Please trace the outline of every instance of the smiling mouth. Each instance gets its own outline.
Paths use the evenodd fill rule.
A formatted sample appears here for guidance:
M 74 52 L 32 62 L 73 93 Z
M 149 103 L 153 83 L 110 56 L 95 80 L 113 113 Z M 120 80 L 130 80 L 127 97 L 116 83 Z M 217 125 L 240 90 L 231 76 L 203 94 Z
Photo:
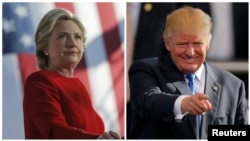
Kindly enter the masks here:
M 182 58 L 185 62 L 190 63 L 192 63 L 196 61 L 196 58 Z
M 191 62 L 195 61 L 197 59 L 193 58 L 191 59 L 185 59 L 186 61 Z

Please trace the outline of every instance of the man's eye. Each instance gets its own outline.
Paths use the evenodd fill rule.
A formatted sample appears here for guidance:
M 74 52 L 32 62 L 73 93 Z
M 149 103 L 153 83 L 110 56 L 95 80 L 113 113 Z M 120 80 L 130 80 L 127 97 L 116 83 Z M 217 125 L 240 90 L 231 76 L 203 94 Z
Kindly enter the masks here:
M 197 46 L 202 46 L 204 44 L 202 43 L 195 43 L 192 45 Z
M 175 45 L 178 46 L 183 47 L 189 45 L 186 43 L 179 43 Z

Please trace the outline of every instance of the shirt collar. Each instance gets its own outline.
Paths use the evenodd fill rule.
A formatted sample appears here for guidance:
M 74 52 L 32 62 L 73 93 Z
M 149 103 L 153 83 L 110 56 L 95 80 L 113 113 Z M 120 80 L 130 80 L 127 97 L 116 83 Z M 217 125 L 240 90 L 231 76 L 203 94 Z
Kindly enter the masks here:
M 196 78 L 200 81 L 201 81 L 203 70 L 204 72 L 204 65 L 203 63 L 200 67 L 195 73 Z
M 194 72 L 196 80 L 199 80 L 197 81 L 201 82 L 203 71 L 204 73 L 204 65 L 203 63 L 195 73 Z M 187 74 L 183 75 L 186 76 L 186 75 Z

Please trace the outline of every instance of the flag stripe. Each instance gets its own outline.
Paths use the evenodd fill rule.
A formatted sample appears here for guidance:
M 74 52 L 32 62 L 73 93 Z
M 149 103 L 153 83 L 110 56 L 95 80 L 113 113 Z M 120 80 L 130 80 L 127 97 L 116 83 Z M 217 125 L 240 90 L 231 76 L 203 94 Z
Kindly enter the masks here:
M 2 107 L 3 113 L 2 118 L 2 126 L 3 132 L 2 138 L 5 139 L 17 139 L 24 138 L 23 117 L 23 111 L 21 103 L 22 103 L 22 96 L 23 88 L 21 84 L 21 75 L 19 70 L 19 66 L 18 55 L 14 53 L 10 53 L 8 54 L 4 54 L 2 60 L 3 70 L 3 94 L 2 98 L 3 98 L 2 104 L 3 108 Z
M 111 72 L 113 81 L 114 90 L 116 95 L 117 107 L 119 108 L 116 110 L 122 112 L 118 114 L 122 117 L 119 117 L 120 121 L 119 121 L 121 126 L 120 129 L 123 134 L 124 125 L 123 120 L 124 119 L 120 118 L 125 116 L 121 114 L 124 113 L 123 105 L 124 107 L 124 84 L 124 76 L 123 78 L 124 70 L 123 53 L 122 51 L 120 38 L 118 29 L 118 25 L 115 14 L 113 4 L 109 3 L 102 4 L 98 3 L 97 4 L 98 10 L 100 17 L 99 17 L 102 24 L 102 28 L 104 35 L 104 41 L 108 58 L 108 60 L 110 63 Z M 110 20 L 105 20 L 108 19 Z
M 36 60 L 36 56 L 35 55 L 30 53 L 31 54 L 20 54 L 17 56 L 19 61 L 19 69 L 21 73 L 20 75 L 21 75 L 22 84 L 22 88 L 24 87 L 25 81 L 28 76 L 33 72 L 37 70 L 38 70 L 38 68 L 36 64 L 37 64 Z M 30 67 L 27 67 L 28 66 Z
M 55 2 L 55 7 L 60 8 L 64 8 L 70 11 L 75 14 L 75 10 L 73 4 L 74 3 L 70 3 L 68 2 L 64 3 L 60 2 L 62 3 L 58 2 Z

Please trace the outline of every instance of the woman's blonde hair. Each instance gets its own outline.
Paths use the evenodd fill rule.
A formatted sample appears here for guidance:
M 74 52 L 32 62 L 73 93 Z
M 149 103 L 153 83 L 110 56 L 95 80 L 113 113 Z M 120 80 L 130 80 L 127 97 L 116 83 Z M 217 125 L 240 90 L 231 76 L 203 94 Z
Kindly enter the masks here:
M 86 30 L 80 19 L 67 10 L 65 9 L 59 8 L 55 8 L 57 9 L 53 9 L 46 13 L 42 19 L 41 20 L 37 28 L 35 36 L 36 50 L 36 54 L 38 66 L 41 69 L 45 69 L 48 65 L 48 56 L 44 54 L 44 51 L 47 49 L 48 45 L 49 38 L 53 30 L 57 23 L 62 22 L 60 21 L 70 20 L 76 23 L 79 27 L 82 32 L 82 35 L 83 47 L 85 47 L 86 37 Z
M 165 39 L 172 36 L 173 34 L 178 33 L 190 34 L 203 33 L 207 36 L 208 42 L 212 39 L 211 38 L 212 22 L 210 16 L 204 12 L 200 9 L 196 8 L 193 8 L 189 6 L 185 6 L 181 8 L 176 10 L 168 15 L 167 14 L 166 20 L 165 29 L 163 33 L 163 38 Z

